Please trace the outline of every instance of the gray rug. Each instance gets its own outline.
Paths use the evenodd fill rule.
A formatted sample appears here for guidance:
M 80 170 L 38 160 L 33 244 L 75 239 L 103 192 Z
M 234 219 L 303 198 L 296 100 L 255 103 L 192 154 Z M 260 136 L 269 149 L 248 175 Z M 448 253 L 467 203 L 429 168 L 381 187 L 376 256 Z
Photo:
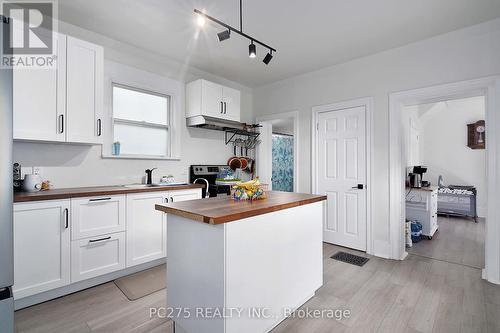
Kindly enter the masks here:
M 129 300 L 133 301 L 158 291 L 166 288 L 166 264 L 158 266 L 142 271 L 114 280 L 115 285 L 118 287 Z

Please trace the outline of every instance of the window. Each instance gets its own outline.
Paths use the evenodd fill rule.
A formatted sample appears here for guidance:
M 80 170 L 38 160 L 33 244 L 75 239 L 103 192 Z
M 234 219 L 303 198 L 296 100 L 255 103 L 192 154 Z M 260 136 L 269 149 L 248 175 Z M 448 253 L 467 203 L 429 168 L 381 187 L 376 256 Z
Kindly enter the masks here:
M 142 156 L 157 157 L 168 157 L 170 148 L 170 135 L 169 131 L 170 109 L 170 96 L 116 84 L 112 84 L 113 132 L 113 142 L 120 142 L 120 155 L 126 157 Z

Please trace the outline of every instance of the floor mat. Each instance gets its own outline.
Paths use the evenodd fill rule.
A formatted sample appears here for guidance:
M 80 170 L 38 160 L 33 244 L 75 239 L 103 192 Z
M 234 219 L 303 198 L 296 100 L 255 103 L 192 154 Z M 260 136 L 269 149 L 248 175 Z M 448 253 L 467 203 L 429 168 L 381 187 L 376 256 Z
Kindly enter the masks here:
M 158 266 L 142 271 L 114 280 L 115 285 L 119 288 L 128 299 L 132 301 L 143 297 L 165 288 L 166 288 L 166 264 Z
M 344 252 L 340 251 L 329 257 L 331 258 L 340 261 L 362 267 L 367 261 L 368 263 L 369 259 L 369 258 L 359 256 Z

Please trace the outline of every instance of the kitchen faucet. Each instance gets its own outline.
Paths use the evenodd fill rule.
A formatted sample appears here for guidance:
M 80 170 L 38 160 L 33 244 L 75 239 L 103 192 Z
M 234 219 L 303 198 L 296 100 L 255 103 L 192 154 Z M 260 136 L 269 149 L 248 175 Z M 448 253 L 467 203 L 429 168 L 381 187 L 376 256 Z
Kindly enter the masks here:
M 146 184 L 152 184 L 152 175 L 153 171 L 157 169 L 158 168 L 151 168 L 153 169 L 149 169 L 145 170 L 147 177 Z

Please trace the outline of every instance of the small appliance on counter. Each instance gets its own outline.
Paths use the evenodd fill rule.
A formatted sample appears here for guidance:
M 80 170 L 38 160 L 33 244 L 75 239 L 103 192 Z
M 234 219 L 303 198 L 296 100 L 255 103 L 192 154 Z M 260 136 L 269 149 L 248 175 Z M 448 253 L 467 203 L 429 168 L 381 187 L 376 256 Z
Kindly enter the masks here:
M 13 186 L 14 192 L 19 192 L 23 190 L 22 185 L 23 187 L 22 172 L 22 168 L 20 164 L 18 163 L 14 163 L 13 166 Z
M 414 166 L 412 172 L 408 174 L 409 182 L 409 186 L 412 188 L 417 188 L 428 187 L 431 185 L 429 181 L 424 181 L 423 178 L 423 174 L 427 172 L 427 167 L 423 166 Z

